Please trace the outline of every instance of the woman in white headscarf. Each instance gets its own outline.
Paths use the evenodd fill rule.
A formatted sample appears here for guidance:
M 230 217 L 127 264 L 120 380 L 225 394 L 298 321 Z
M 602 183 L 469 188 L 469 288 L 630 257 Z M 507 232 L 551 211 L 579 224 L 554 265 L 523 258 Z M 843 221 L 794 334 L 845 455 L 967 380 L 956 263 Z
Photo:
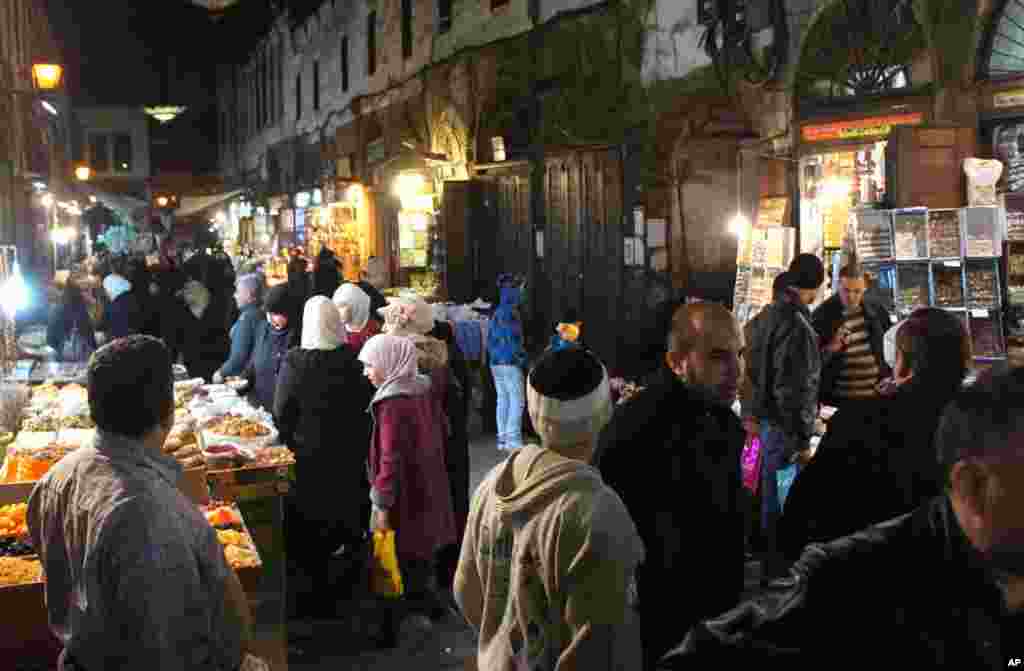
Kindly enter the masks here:
M 300 616 L 332 615 L 340 595 L 331 587 L 327 571 L 329 558 L 340 546 L 353 543 L 361 537 L 370 511 L 366 466 L 372 420 L 367 412 L 373 392 L 353 351 L 343 343 L 341 322 L 338 310 L 328 297 L 315 296 L 305 303 L 300 348 L 289 351 L 280 371 L 274 405 L 274 413 L 282 439 L 296 455 L 296 494 L 290 505 L 287 526 L 288 551 L 300 564 L 301 572 L 289 585 L 296 585 L 296 606 Z M 312 580 L 312 587 L 296 584 L 303 574 Z
M 333 302 L 337 306 L 346 337 L 347 344 L 358 354 L 368 339 L 381 332 L 381 323 L 371 315 L 371 297 L 357 285 L 351 283 L 347 283 L 340 286 L 333 296 Z

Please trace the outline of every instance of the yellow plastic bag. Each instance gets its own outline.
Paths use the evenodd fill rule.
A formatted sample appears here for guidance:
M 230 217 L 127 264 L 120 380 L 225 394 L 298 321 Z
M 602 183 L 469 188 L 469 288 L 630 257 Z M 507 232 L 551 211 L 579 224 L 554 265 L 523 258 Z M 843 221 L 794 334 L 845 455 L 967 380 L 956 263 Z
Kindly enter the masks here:
M 384 530 L 378 529 L 373 532 L 373 555 L 370 567 L 370 578 L 371 590 L 375 595 L 387 598 L 399 598 L 403 593 L 403 584 L 397 558 L 395 538 L 395 531 L 391 529 Z

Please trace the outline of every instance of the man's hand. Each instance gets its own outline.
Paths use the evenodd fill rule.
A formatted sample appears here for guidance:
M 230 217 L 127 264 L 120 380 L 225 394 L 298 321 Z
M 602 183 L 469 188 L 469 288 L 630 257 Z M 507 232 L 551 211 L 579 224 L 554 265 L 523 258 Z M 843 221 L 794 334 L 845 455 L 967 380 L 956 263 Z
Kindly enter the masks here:
M 810 462 L 813 456 L 814 452 L 813 448 L 808 448 L 802 451 L 798 452 L 794 455 L 793 462 L 797 464 L 801 467 L 807 466 Z
M 375 508 L 373 513 L 372 520 L 374 530 L 387 530 L 392 528 L 390 520 L 390 515 L 388 510 Z
M 826 344 L 825 349 L 827 351 L 834 354 L 843 350 L 846 346 L 846 332 L 844 328 L 839 328 L 830 343 Z

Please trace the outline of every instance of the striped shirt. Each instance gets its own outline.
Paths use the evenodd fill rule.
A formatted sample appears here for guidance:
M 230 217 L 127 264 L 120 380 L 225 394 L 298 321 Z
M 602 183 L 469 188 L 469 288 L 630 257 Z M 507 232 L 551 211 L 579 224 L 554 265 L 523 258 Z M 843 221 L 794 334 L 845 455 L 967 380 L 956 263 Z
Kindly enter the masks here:
M 838 378 L 835 385 L 834 395 L 839 400 L 856 400 L 877 397 L 877 386 L 880 376 L 880 371 L 870 345 L 863 306 L 852 312 L 845 313 L 842 327 L 847 334 L 846 345 L 841 354 L 842 361 Z

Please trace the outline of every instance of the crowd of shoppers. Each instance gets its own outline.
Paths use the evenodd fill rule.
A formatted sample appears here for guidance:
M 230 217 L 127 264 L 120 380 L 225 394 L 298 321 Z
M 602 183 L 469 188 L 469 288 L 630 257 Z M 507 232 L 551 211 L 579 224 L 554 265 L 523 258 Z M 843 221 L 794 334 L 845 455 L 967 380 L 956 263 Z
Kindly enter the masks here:
M 1024 498 L 1024 456 L 1018 446 L 1024 407 L 1024 373 L 1012 371 L 963 388 L 972 357 L 964 325 L 954 313 L 932 308 L 916 310 L 892 332 L 892 353 L 886 354 L 888 315 L 868 298 L 864 270 L 853 263 L 840 270 L 836 295 L 812 311 L 826 274 L 818 257 L 801 253 L 773 285 L 773 301 L 742 328 L 726 307 L 708 302 L 676 306 L 668 325 L 663 358 L 645 388 L 615 408 L 604 364 L 579 341 L 579 322 L 564 330 L 529 368 L 520 312 L 522 285 L 511 277 L 499 277 L 499 302 L 488 325 L 488 366 L 497 390 L 498 447 L 507 453 L 470 497 L 468 428 L 472 379 L 450 323 L 436 321 L 423 299 L 401 296 L 379 307 L 373 282 L 341 283 L 333 255 L 319 255 L 312 283 L 303 260 L 294 259 L 288 281 L 266 291 L 262 275 L 242 275 L 234 285 L 238 314 L 230 333 L 202 274 L 183 277 L 172 294 L 164 278 L 121 267 L 103 277 L 107 319 L 119 332 L 186 324 L 193 333 L 167 343 L 136 335 L 100 348 L 90 362 L 90 404 L 100 433 L 95 445 L 51 470 L 33 493 L 28 523 L 47 571 L 50 615 L 72 669 L 138 666 L 150 641 L 165 655 L 193 645 L 194 668 L 236 668 L 246 649 L 247 616 L 233 577 L 171 491 L 177 475 L 158 450 L 173 415 L 169 369 L 173 350 L 213 380 L 245 375 L 253 403 L 271 412 L 298 465 L 286 517 L 287 552 L 309 584 L 293 595 L 298 617 L 332 617 L 343 595 L 329 568 L 344 548 L 361 547 L 367 530 L 393 530 L 406 595 L 384 611 L 378 644 L 393 646 L 403 617 L 413 612 L 438 620 L 456 606 L 478 633 L 477 669 L 658 669 L 725 668 L 778 656 L 790 668 L 821 667 L 842 651 L 844 663 L 885 659 L 949 668 L 1006 668 L 1024 628 Z M 743 486 L 740 457 L 755 435 L 761 444 L 757 547 L 772 563 L 761 589 L 744 593 L 753 502 Z M 89 303 L 71 281 L 50 321 L 50 344 L 60 352 L 72 332 L 83 338 Z M 114 650 L 97 623 L 112 610 L 138 643 Z M 163 571 L 171 588 L 140 595 L 129 591 Z M 800 468 L 783 506 L 777 474 L 794 463 Z M 187 623 L 173 613 L 200 607 L 222 620 Z M 138 284 L 182 308 L 185 317 L 132 290 Z M 815 451 L 822 404 L 838 407 Z M 145 555 L 157 532 L 167 552 Z M 130 419 L 110 410 L 121 405 L 138 409 Z M 538 441 L 525 438 L 523 409 Z M 159 304 L 160 319 L 137 317 Z M 103 532 L 78 536 L 76 524 Z M 92 489 L 88 507 L 75 498 Z

